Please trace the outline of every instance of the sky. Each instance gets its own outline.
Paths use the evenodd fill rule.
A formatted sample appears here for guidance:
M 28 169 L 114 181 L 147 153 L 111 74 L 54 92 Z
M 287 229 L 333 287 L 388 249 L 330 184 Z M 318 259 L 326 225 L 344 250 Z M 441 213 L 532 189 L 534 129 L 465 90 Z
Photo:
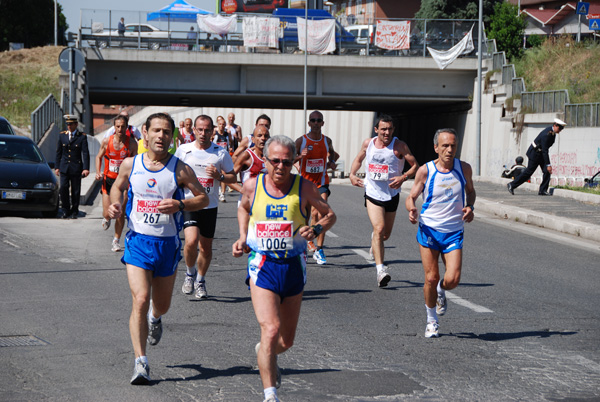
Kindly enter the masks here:
M 63 14 L 66 16 L 69 27 L 68 31 L 76 32 L 79 26 L 80 20 L 80 9 L 95 10 L 111 10 L 115 12 L 124 10 L 127 11 L 156 11 L 171 3 L 174 0 L 104 0 L 100 1 L 96 0 L 57 0 L 63 9 Z M 216 0 L 185 0 L 190 4 L 197 7 L 214 13 L 216 6 Z

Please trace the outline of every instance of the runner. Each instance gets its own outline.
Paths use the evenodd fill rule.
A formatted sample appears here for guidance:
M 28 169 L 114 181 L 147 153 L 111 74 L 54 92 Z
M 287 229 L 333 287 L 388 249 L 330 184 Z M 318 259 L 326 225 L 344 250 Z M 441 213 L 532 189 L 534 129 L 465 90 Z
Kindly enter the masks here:
M 266 143 L 265 156 L 268 173 L 247 180 L 243 185 L 241 205 L 238 210 L 240 237 L 232 246 L 233 257 L 241 257 L 245 250 L 251 250 L 248 259 L 248 273 L 246 281 L 250 288 L 253 307 L 261 330 L 260 342 L 255 347 L 261 379 L 263 384 L 265 401 L 277 401 L 276 388 L 280 383 L 280 373 L 277 363 L 277 355 L 289 349 L 294 341 L 306 278 L 306 241 L 314 239 L 323 230 L 327 230 L 336 222 L 335 214 L 321 197 L 315 185 L 299 176 L 291 174 L 295 153 L 294 141 L 287 137 L 279 135 L 271 138 Z M 319 211 L 323 218 L 310 227 L 306 225 L 307 214 L 311 206 Z
M 241 174 L 242 185 L 247 179 L 255 177 L 260 173 L 266 173 L 266 170 L 263 151 L 266 142 L 270 137 L 269 130 L 265 127 L 260 127 L 255 130 L 255 147 L 247 149 L 240 157 L 236 159 L 234 166 L 234 170 L 236 174 Z M 235 182 L 234 184 L 229 185 L 241 193 L 243 187 L 236 183 Z M 238 208 L 241 200 L 241 194 L 238 203 Z
M 201 183 L 209 197 L 209 204 L 202 210 L 184 214 L 184 232 L 185 238 L 184 257 L 187 269 L 186 275 L 182 288 L 182 292 L 187 295 L 194 293 L 197 299 L 204 299 L 208 297 L 206 286 L 205 277 L 212 259 L 212 245 L 216 226 L 218 201 L 217 197 L 219 182 L 235 182 L 232 159 L 225 149 L 211 142 L 214 129 L 212 118 L 206 115 L 199 115 L 195 120 L 193 129 L 196 139 L 193 143 L 182 145 L 175 154 L 193 169 L 199 182 Z M 191 193 L 186 191 L 186 197 L 192 197 Z
M 136 385 L 147 384 L 151 381 L 149 364 L 146 355 L 146 342 L 155 345 L 162 339 L 162 316 L 169 310 L 177 266 L 181 258 L 181 244 L 178 233 L 181 228 L 181 211 L 194 211 L 208 205 L 208 198 L 191 168 L 167 152 L 175 127 L 171 117 L 163 112 L 148 116 L 146 137 L 148 144 L 148 152 L 124 160 L 110 195 L 109 217 L 116 220 L 125 212 L 128 218 L 129 231 L 126 236 L 125 251 L 121 261 L 125 264 L 132 297 L 132 310 L 129 322 L 130 335 L 135 355 L 134 371 L 130 383 Z M 190 191 L 195 197 L 183 200 L 182 186 Z M 125 209 L 123 205 L 123 192 L 128 189 L 129 198 Z
M 388 268 L 384 263 L 384 241 L 388 240 L 393 228 L 399 200 L 399 195 L 402 184 L 415 174 L 419 166 L 407 145 L 393 136 L 394 131 L 393 120 L 389 115 L 382 115 L 378 119 L 374 129 L 377 136 L 364 141 L 358 154 L 352 164 L 350 175 L 350 179 L 353 185 L 365 188 L 365 204 L 373 229 L 371 244 L 371 252 L 376 263 L 378 287 L 385 287 L 391 279 Z M 366 157 L 365 181 L 358 178 L 356 174 Z M 407 172 L 402 173 L 406 161 L 410 166 Z
M 318 111 L 314 111 L 310 114 L 308 123 L 310 132 L 297 139 L 295 143 L 298 154 L 296 158 L 295 162 L 300 162 L 300 174 L 306 179 L 314 183 L 317 187 L 322 198 L 327 202 L 331 192 L 329 188 L 329 176 L 326 169 L 336 170 L 336 162 L 339 156 L 334 150 L 331 139 L 322 133 L 322 129 L 324 122 L 322 113 Z M 313 257 L 319 265 L 324 265 L 327 261 L 323 249 L 323 245 L 325 237 L 325 230 L 317 238 L 317 242 L 316 246 L 312 241 L 307 242 L 309 251 L 313 251 Z M 316 210 L 311 210 L 311 221 L 316 222 L 321 218 Z
M 434 148 L 439 157 L 421 167 L 417 172 L 413 186 L 406 202 L 410 222 L 414 224 L 420 222 L 417 237 L 425 275 L 424 286 L 425 305 L 427 313 L 426 338 L 439 337 L 439 322 L 438 315 L 444 315 L 447 310 L 447 301 L 445 291 L 453 289 L 459 285 L 462 265 L 462 253 L 464 234 L 464 223 L 473 221 L 474 215 L 474 205 L 477 196 L 473 185 L 471 165 L 455 158 L 458 145 L 458 138 L 455 130 L 450 128 L 438 129 L 434 137 Z M 439 266 L 440 253 L 445 266 L 445 276 L 440 281 Z M 419 195 L 423 195 L 423 205 L 419 216 L 415 203 Z
M 232 148 L 233 152 L 237 149 L 239 142 L 241 142 L 243 138 L 241 126 L 235 124 L 235 114 L 233 113 L 229 113 L 227 119 L 228 121 L 226 129 L 229 131 L 233 139 Z
M 103 211 L 102 228 L 107 231 L 111 224 L 108 212 L 110 201 L 110 192 L 113 184 L 118 176 L 119 168 L 125 158 L 137 155 L 137 142 L 134 136 L 127 134 L 127 118 L 124 116 L 117 116 L 114 121 L 114 134 L 107 138 L 103 139 L 100 149 L 96 157 L 96 181 L 102 180 L 102 199 Z M 125 217 L 123 215 L 116 219 L 114 230 L 114 236 L 111 251 L 116 252 L 122 251 L 120 244 L 120 240 L 124 225 L 124 221 Z M 104 170 L 101 172 L 101 166 L 104 159 Z M 128 202 L 126 194 L 124 197 L 124 203 Z
M 183 127 L 180 127 L 179 134 L 177 138 L 178 145 L 181 146 L 181 145 L 191 143 L 195 141 L 195 136 L 192 127 L 192 118 L 186 118 L 183 122 Z
M 245 150 L 254 146 L 253 138 L 254 132 L 258 127 L 263 126 L 270 130 L 271 126 L 271 120 L 266 114 L 262 114 L 256 119 L 255 127 L 252 134 L 250 134 L 242 139 L 232 157 L 234 162 Z
M 212 138 L 212 142 L 213 142 L 225 149 L 227 153 L 231 155 L 231 144 L 233 143 L 233 139 L 231 135 L 225 128 L 226 124 L 225 120 L 223 116 L 217 116 L 217 126 Z M 226 202 L 225 193 L 226 183 L 221 182 L 219 190 L 219 202 Z

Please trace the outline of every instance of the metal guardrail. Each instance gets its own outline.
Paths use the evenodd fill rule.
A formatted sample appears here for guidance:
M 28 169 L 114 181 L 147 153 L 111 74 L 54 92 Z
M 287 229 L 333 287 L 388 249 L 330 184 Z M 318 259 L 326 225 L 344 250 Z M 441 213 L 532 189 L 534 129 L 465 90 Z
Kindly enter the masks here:
M 45 133 L 52 123 L 60 124 L 62 128 L 63 110 L 52 94 L 50 94 L 31 114 L 31 132 L 33 141 L 39 143 Z
M 494 52 L 492 56 L 493 66 L 493 70 L 501 70 L 506 63 L 506 59 L 505 54 L 504 52 Z
M 555 91 L 522 92 L 521 97 L 521 107 L 526 109 L 528 113 L 550 113 L 565 112 L 565 105 L 569 103 L 569 96 L 567 90 L 557 90 Z
M 516 77 L 518 78 L 513 78 L 511 83 L 512 89 L 512 95 L 513 97 L 518 96 L 520 97 L 523 92 L 525 92 L 525 86 L 524 79 L 521 77 Z
M 515 69 L 513 64 L 508 64 L 510 65 L 504 65 L 502 68 L 502 84 L 505 85 L 513 84 L 512 83 L 512 79 L 516 77 Z M 511 89 L 512 89 L 512 85 L 511 85 Z
M 565 117 L 567 124 L 572 127 L 600 127 L 600 103 L 588 103 L 584 104 L 569 104 L 565 105 Z

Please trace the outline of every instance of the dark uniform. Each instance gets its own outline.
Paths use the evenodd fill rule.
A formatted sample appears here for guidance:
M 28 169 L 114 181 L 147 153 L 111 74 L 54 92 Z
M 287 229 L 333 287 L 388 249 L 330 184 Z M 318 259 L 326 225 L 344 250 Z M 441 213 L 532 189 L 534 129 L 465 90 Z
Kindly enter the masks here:
M 541 131 L 529 147 L 527 152 L 528 162 L 527 168 L 513 181 L 508 184 L 509 191 L 513 190 L 528 180 L 534 173 L 538 166 L 541 168 L 543 175 L 542 181 L 539 188 L 538 195 L 548 195 L 548 191 L 551 175 L 548 171 L 547 167 L 551 165 L 549 154 L 549 149 L 554 143 L 556 138 L 556 134 L 553 129 L 553 126 L 549 126 Z
M 76 128 L 71 139 L 69 139 L 69 131 L 64 131 L 59 134 L 56 155 L 56 168 L 60 173 L 60 196 L 62 207 L 65 213 L 64 217 L 77 218 L 79 210 L 80 194 L 82 174 L 83 171 L 89 171 L 90 160 L 87 139 L 87 135 Z M 71 190 L 70 199 L 69 196 L 69 190 Z

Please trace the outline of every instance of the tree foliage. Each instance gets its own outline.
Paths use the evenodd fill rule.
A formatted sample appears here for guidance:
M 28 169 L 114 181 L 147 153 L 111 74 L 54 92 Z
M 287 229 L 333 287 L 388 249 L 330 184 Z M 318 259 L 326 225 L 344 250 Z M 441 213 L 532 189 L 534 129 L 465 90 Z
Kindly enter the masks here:
M 0 0 L 0 51 L 8 50 L 10 42 L 23 43 L 26 48 L 48 45 L 54 42 L 54 0 Z M 58 43 L 62 45 L 66 44 L 65 33 L 68 28 L 66 21 L 66 17 L 62 14 L 62 8 L 59 3 L 57 9 L 59 15 L 58 24 Z
M 415 16 L 416 18 L 439 19 L 478 19 L 478 10 L 479 0 L 422 0 L 420 9 Z M 502 0 L 483 0 L 483 22 L 487 25 L 493 12 L 495 5 L 504 1 Z
M 491 22 L 488 26 L 487 35 L 488 39 L 495 39 L 498 51 L 504 51 L 508 60 L 513 61 L 520 58 L 523 54 L 523 42 L 524 32 L 527 24 L 524 14 L 518 15 L 518 7 L 507 2 L 503 2 L 497 4 L 494 8 L 494 13 Z

